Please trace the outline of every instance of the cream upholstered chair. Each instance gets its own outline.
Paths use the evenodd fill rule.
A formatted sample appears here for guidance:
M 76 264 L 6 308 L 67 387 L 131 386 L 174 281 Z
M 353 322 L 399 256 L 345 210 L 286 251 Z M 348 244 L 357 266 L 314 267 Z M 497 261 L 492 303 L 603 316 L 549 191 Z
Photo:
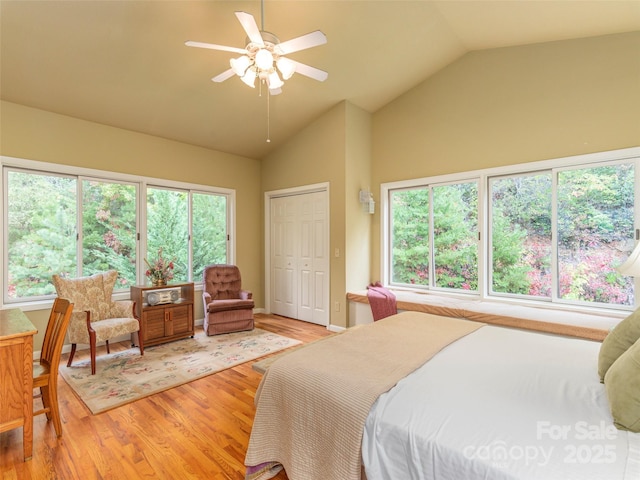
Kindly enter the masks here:
M 88 277 L 72 278 L 64 278 L 58 275 L 53 275 L 53 282 L 59 297 L 65 298 L 74 303 L 74 311 L 68 329 L 68 339 L 71 344 L 71 350 L 67 366 L 71 365 L 78 343 L 90 345 L 91 371 L 95 375 L 96 367 L 96 343 L 102 341 L 106 343 L 107 353 L 110 353 L 108 340 L 121 335 L 132 334 L 140 331 L 140 323 L 134 316 L 133 312 L 134 302 L 128 300 L 124 301 L 112 301 L 112 294 L 118 274 L 114 269 L 103 273 L 99 273 Z M 144 355 L 143 342 L 143 335 L 138 335 L 138 342 L 141 355 Z

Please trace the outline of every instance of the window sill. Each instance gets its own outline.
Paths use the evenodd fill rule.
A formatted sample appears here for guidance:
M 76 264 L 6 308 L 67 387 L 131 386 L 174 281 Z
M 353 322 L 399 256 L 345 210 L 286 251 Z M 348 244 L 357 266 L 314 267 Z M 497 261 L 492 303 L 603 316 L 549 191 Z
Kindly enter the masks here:
M 484 300 L 459 298 L 446 296 L 393 290 L 397 300 L 398 311 L 416 311 L 445 316 L 461 318 L 497 325 L 582 338 L 591 340 L 602 341 L 610 329 L 629 313 L 622 311 L 619 315 L 595 314 L 575 311 L 519 305 L 511 302 L 488 301 Z M 366 291 L 348 292 L 347 297 L 350 303 L 350 324 L 355 325 L 373 322 L 368 303 L 367 292 Z M 366 305 L 365 309 L 357 306 Z

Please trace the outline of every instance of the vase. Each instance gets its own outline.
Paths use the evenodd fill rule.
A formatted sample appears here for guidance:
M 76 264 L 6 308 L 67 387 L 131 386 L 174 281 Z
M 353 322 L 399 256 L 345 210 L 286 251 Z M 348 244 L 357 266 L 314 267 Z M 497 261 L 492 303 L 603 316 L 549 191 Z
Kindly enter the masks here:
M 166 285 L 166 279 L 162 278 L 157 278 L 159 279 L 154 279 L 152 282 L 153 286 L 162 286 Z

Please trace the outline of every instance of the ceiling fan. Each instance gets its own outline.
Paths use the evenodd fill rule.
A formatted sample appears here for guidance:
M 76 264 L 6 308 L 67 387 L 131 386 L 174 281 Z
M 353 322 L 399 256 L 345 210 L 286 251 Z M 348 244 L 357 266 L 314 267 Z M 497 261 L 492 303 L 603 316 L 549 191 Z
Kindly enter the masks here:
M 295 72 L 319 81 L 324 81 L 328 77 L 328 73 L 317 68 L 290 59 L 285 55 L 327 43 L 327 37 L 319 30 L 292 39 L 281 43 L 275 34 L 264 31 L 264 25 L 259 29 L 253 16 L 245 12 L 239 11 L 235 14 L 247 35 L 247 44 L 245 48 L 240 48 L 193 41 L 184 42 L 186 46 L 238 53 L 242 56 L 230 60 L 231 68 L 212 78 L 213 82 L 222 82 L 235 75 L 239 76 L 244 83 L 253 88 L 257 79 L 267 85 L 270 95 L 276 95 L 282 92 L 281 88 L 284 84 L 283 80 L 288 80 Z

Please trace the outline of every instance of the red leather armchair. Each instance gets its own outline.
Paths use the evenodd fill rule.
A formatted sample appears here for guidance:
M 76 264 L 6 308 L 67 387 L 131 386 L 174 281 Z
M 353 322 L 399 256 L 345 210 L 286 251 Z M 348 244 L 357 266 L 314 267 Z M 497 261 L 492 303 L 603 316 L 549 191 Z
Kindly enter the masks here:
M 208 335 L 213 335 L 254 329 L 254 319 L 253 314 L 254 302 L 252 298 L 252 293 L 241 288 L 241 276 L 238 267 L 234 265 L 215 264 L 205 267 L 203 274 L 204 332 Z

